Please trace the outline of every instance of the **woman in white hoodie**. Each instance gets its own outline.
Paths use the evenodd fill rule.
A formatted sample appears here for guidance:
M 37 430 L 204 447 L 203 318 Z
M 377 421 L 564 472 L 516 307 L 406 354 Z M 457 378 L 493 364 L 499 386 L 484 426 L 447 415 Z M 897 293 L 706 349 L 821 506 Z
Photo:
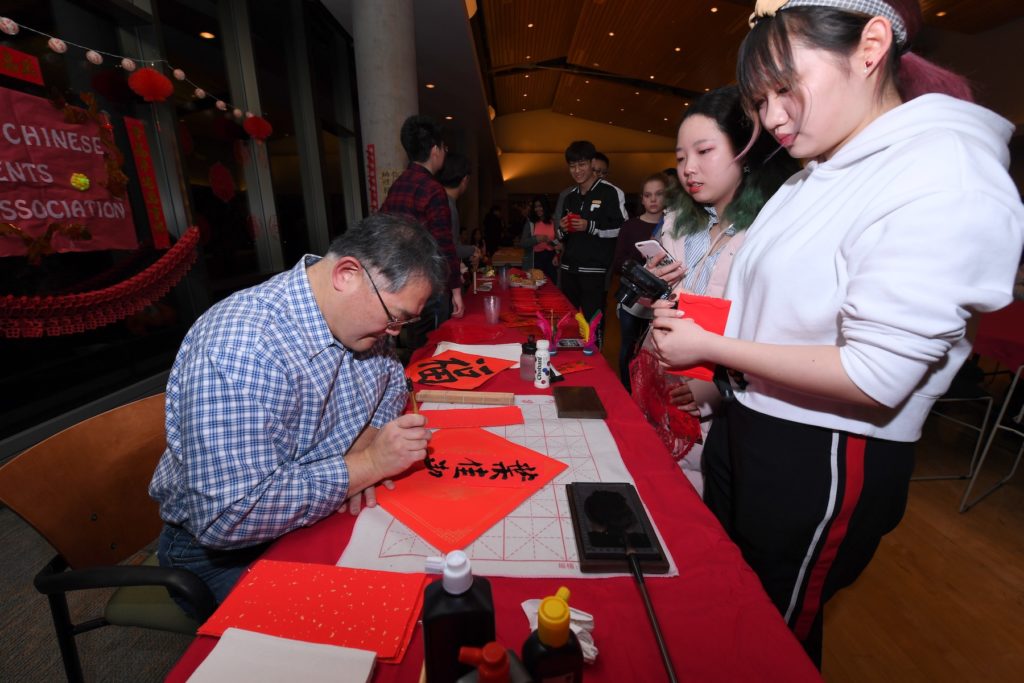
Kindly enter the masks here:
M 971 102 L 965 82 L 907 51 L 922 19 L 916 0 L 759 0 L 739 56 L 738 78 L 743 97 L 763 125 L 793 157 L 809 160 L 761 210 L 733 264 L 725 293 L 733 304 L 725 336 L 712 335 L 659 301 L 653 335 L 663 362 L 675 367 L 708 360 L 744 373 L 746 384 L 714 425 L 704 450 L 705 497 L 808 652 L 820 665 L 823 605 L 838 590 L 856 580 L 882 539 L 903 517 L 915 443 L 932 404 L 946 389 L 972 347 L 965 330 L 972 315 L 1009 304 L 1024 235 L 1024 215 L 1017 191 L 1006 172 L 1011 123 Z

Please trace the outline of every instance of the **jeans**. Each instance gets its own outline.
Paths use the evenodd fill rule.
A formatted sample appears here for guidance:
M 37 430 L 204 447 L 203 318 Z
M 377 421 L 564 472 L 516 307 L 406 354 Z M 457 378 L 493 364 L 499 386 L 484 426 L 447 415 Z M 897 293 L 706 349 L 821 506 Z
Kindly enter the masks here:
M 202 547 L 188 531 L 183 528 L 165 523 L 158 541 L 157 557 L 161 566 L 188 569 L 205 582 L 218 602 L 222 602 L 249 565 L 262 554 L 267 544 L 232 550 L 221 550 Z M 172 598 L 189 616 L 196 617 L 195 613 L 190 604 L 171 593 Z

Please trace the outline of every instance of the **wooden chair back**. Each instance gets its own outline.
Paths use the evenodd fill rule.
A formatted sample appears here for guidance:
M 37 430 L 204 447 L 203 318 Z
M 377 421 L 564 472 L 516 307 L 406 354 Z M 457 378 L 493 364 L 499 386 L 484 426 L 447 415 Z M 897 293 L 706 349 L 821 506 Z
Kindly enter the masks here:
M 148 495 L 148 486 L 157 463 L 165 448 L 164 397 L 163 393 L 119 407 L 76 424 L 24 451 L 0 469 L 0 500 L 44 537 L 73 569 L 116 564 L 144 547 L 156 538 L 162 527 L 157 504 Z

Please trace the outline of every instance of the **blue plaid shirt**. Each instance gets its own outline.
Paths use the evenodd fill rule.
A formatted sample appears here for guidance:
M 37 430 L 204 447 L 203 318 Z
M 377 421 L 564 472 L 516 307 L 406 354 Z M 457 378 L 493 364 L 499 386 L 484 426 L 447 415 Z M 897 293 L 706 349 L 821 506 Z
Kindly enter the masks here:
M 184 339 L 173 366 L 166 391 L 167 448 L 156 469 L 148 493 L 159 502 L 161 518 L 188 530 L 203 546 L 226 549 L 249 546 L 275 538 L 298 527 L 309 525 L 335 511 L 348 495 L 348 470 L 343 457 L 367 425 L 379 428 L 399 415 L 407 399 L 403 371 L 386 338 L 367 352 L 354 354 L 333 337 L 313 296 L 305 269 L 320 258 L 308 255 L 292 269 L 260 285 L 234 294 L 203 314 Z

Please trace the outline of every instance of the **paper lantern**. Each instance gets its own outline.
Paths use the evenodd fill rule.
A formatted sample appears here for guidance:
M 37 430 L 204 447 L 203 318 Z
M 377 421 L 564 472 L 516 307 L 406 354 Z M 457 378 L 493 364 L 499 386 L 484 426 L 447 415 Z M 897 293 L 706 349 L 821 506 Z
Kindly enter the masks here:
M 98 65 L 102 64 L 103 60 L 102 55 L 94 50 L 88 50 L 85 54 L 87 61 L 94 65 Z
M 206 91 L 201 88 L 196 88 L 194 92 L 194 96 L 198 99 L 204 99 L 206 96 Z
M 261 141 L 265 140 L 272 134 L 273 130 L 271 125 L 265 118 L 258 116 L 254 116 L 246 119 L 243 123 L 244 130 L 254 139 Z
M 214 195 L 224 203 L 228 203 L 235 195 L 235 186 L 234 179 L 230 171 L 222 163 L 216 162 L 209 170 L 208 178 L 211 189 Z
M 220 100 L 217 100 L 215 104 L 216 108 L 221 111 L 226 111 L 227 109 L 227 105 L 224 101 Z
M 241 118 L 243 114 L 241 110 L 238 108 L 234 108 L 232 113 L 235 118 Z
M 128 84 L 130 88 L 148 102 L 164 102 L 173 92 L 173 83 L 165 76 L 154 68 L 145 67 L 133 73 L 128 79 Z
M 125 70 L 131 72 L 136 69 L 136 64 L 131 58 L 126 57 L 121 60 L 121 67 Z
M 15 35 L 20 31 L 19 25 L 8 17 L 0 17 L 0 31 L 11 36 Z
M 175 79 L 179 81 L 183 81 L 186 76 L 185 72 L 181 69 L 176 68 L 172 72 Z
M 54 37 L 49 39 L 47 44 L 50 49 L 54 52 L 59 54 L 63 54 L 67 51 L 67 47 L 66 43 L 62 40 Z

